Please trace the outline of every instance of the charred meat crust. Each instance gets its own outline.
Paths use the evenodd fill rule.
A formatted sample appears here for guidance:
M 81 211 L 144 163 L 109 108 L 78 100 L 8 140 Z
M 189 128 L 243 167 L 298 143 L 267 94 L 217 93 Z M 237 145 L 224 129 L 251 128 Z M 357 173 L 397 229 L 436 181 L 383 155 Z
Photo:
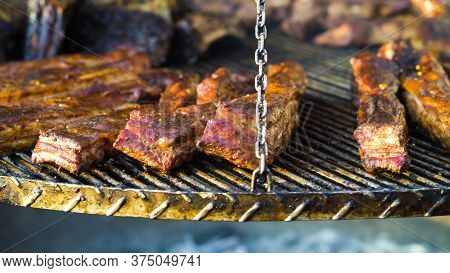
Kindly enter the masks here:
M 78 172 L 113 155 L 116 151 L 113 146 L 113 144 L 122 128 L 126 125 L 130 112 L 139 107 L 133 104 L 132 107 L 102 115 L 97 115 L 72 122 L 68 124 L 63 128 L 58 128 L 47 131 L 41 132 L 38 142 L 33 152 L 33 161 L 37 163 L 52 162 L 72 172 Z M 156 89 L 162 89 L 168 87 L 160 101 L 159 110 L 170 111 L 170 107 L 179 100 L 178 105 L 185 105 L 182 103 L 195 103 L 195 92 L 188 92 L 184 92 L 191 82 L 198 83 L 198 77 L 194 75 L 177 70 L 165 69 L 153 69 L 145 72 L 145 75 L 140 75 L 148 84 Z M 156 111 L 157 106 L 147 105 L 139 108 L 149 114 Z M 181 79 L 182 89 L 172 88 L 173 82 Z M 190 99 L 179 99 L 187 93 L 189 93 Z M 195 91 L 195 86 L 190 88 Z M 165 105 L 165 99 L 169 104 Z M 177 96 L 177 92 L 182 94 Z M 176 84 L 173 86 L 181 86 Z
M 353 135 L 357 141 L 360 155 L 364 168 L 369 172 L 388 170 L 394 172 L 400 172 L 403 168 L 407 166 L 409 160 L 406 148 L 407 140 L 407 128 L 405 116 L 405 110 L 403 106 L 396 96 L 400 84 L 397 77 L 399 71 L 396 65 L 388 60 L 379 58 L 374 53 L 364 52 L 357 55 L 351 59 L 351 63 L 359 97 L 358 122 L 358 126 Z
M 435 141 L 441 144 L 445 149 L 450 150 L 450 84 L 448 76 L 436 59 L 427 52 L 423 52 L 418 57 L 414 69 L 404 74 L 401 80 L 404 91 L 404 96 L 406 104 L 410 117 L 419 124 L 422 129 Z
M 357 141 L 362 162 L 366 170 L 370 172 L 386 170 L 394 172 L 400 172 L 408 163 L 408 157 L 406 149 L 407 137 L 407 127 L 405 117 L 405 109 L 398 99 L 393 94 L 374 93 L 370 94 L 365 94 L 360 97 L 360 104 L 358 112 L 358 126 L 353 135 Z
M 450 149 L 450 88 L 449 79 L 444 69 L 433 55 L 436 52 L 420 51 L 411 43 L 407 41 L 395 41 L 383 45 L 380 49 L 378 55 L 386 59 L 396 61 L 402 68 L 401 84 L 404 90 L 403 96 L 407 110 L 411 119 L 420 125 L 424 132 L 432 138 L 435 142 L 439 143 L 448 150 Z M 440 55 L 445 61 L 445 50 Z
M 197 92 L 197 104 L 203 104 L 214 103 L 222 101 L 227 101 L 234 98 L 244 95 L 249 92 L 252 93 L 254 92 L 254 88 L 252 88 L 252 85 L 249 85 L 248 74 L 232 74 L 225 68 L 218 68 L 215 72 L 208 76 L 199 83 L 196 90 Z
M 143 111 L 133 111 L 126 127 L 119 135 L 114 145 L 117 149 L 149 166 L 156 168 L 164 172 L 169 171 L 192 157 L 197 151 L 196 144 L 202 136 L 207 122 L 214 117 L 215 107 L 212 102 L 229 100 L 253 92 L 253 75 L 246 73 L 229 73 L 226 69 L 220 68 L 212 76 L 208 77 L 198 85 L 204 87 L 196 88 L 199 76 L 188 77 L 166 89 L 162 96 L 158 105 L 158 113 L 147 113 Z M 186 106 L 198 102 L 198 98 L 208 98 L 201 100 L 203 104 Z M 205 82 L 212 82 L 212 84 L 205 84 Z
M 127 83 L 138 88 L 142 91 L 142 95 L 150 97 L 154 95 L 154 91 L 135 74 L 142 72 L 150 66 L 148 56 L 130 51 L 116 51 L 101 57 L 78 54 L 61 56 L 50 59 L 35 61 L 8 63 L 0 66 L 0 106 L 41 105 L 49 100 L 69 97 L 80 97 L 96 95 L 121 84 Z
M 62 128 L 52 129 L 41 133 L 32 155 L 32 161 L 39 164 L 50 162 L 62 167 L 67 170 L 74 173 L 100 162 L 118 152 L 113 148 L 113 144 L 119 132 L 125 125 L 130 112 L 139 106 L 136 105 L 131 107 L 104 115 L 98 115 L 68 123 Z
M 181 107 L 183 107 L 195 104 L 197 99 L 197 94 L 196 89 L 199 82 L 199 75 L 189 75 L 183 79 L 167 87 L 165 91 L 162 94 L 158 104 L 158 109 L 162 112 L 170 113 Z
M 44 106 L 5 107 L 0 106 L 0 116 L 2 117 L 0 121 L 0 155 L 6 155 L 15 152 L 32 148 L 38 138 L 40 132 L 56 127 L 63 126 L 72 121 L 96 115 L 106 114 L 112 111 L 130 107 L 132 104 L 126 102 L 132 97 L 136 97 L 134 93 L 128 94 L 121 92 L 114 95 L 100 96 L 92 96 L 87 99 L 68 98 L 63 100 L 56 100 Z
M 152 56 L 152 64 L 159 65 L 166 61 L 172 35 L 172 29 L 169 20 L 163 20 L 164 13 L 170 16 L 170 8 L 165 1 L 89 1 L 81 1 L 74 16 L 78 22 L 69 24 L 66 35 L 84 46 L 84 48 L 74 47 L 73 43 L 68 42 L 64 45 L 71 50 L 86 50 L 86 48 L 99 53 L 104 53 L 114 49 L 123 48 L 133 48 Z M 161 10 L 156 9 L 161 6 Z
M 217 108 L 215 117 L 207 124 L 205 131 L 197 146 L 204 152 L 208 154 L 221 157 L 241 167 L 253 169 L 257 166 L 258 161 L 254 155 L 254 144 L 256 140 L 255 115 L 254 106 L 256 103 L 256 94 L 252 94 L 226 102 L 221 102 L 216 104 Z M 286 147 L 292 132 L 298 122 L 298 116 L 297 112 L 300 96 L 304 93 L 306 86 L 306 77 L 300 65 L 292 62 L 286 62 L 270 66 L 268 74 L 269 76 L 269 82 L 266 93 L 266 97 L 268 104 L 267 122 L 268 164 L 272 163 L 276 158 Z
M 154 114 L 148 113 L 141 111 L 133 111 L 127 124 L 124 130 L 121 131 L 114 145 L 115 148 L 123 152 L 129 156 L 138 160 L 149 166 L 156 168 L 163 172 L 167 172 L 189 159 L 195 154 L 196 148 L 196 143 L 203 133 L 206 123 L 214 113 L 214 107 L 209 103 L 204 105 L 194 105 L 179 109 L 171 114 L 158 113 Z

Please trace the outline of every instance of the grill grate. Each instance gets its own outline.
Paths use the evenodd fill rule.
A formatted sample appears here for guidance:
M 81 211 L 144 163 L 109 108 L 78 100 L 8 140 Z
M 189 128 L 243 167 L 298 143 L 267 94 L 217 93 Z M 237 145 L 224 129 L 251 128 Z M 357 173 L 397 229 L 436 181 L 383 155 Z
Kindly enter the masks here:
M 352 136 L 356 123 L 356 111 L 352 105 L 352 84 L 348 57 L 356 49 L 335 49 L 319 47 L 289 39 L 279 33 L 274 33 L 268 41 L 271 63 L 286 60 L 296 60 L 302 63 L 310 80 L 309 88 L 300 108 L 301 125 L 295 133 L 288 148 L 271 168 L 274 174 L 274 193 L 265 193 L 261 187 L 256 195 L 250 192 L 251 171 L 239 168 L 223 160 L 200 155 L 194 160 L 168 175 L 160 173 L 152 169 L 144 170 L 140 163 L 124 155 L 119 155 L 91 170 L 82 173 L 77 176 L 51 165 L 36 165 L 31 162 L 30 153 L 19 153 L 0 159 L 0 200 L 15 205 L 93 214 L 171 219 L 234 221 L 261 220 L 297 220 L 374 218 L 442 215 L 450 215 L 450 159 L 447 152 L 435 145 L 412 128 L 408 150 L 411 157 L 411 166 L 409 170 L 397 175 L 386 173 L 376 175 L 365 172 L 361 166 L 356 144 Z M 208 73 L 221 65 L 232 69 L 249 70 L 253 68 L 252 60 L 253 40 L 250 39 L 238 48 L 225 51 L 218 46 L 194 68 L 200 72 Z

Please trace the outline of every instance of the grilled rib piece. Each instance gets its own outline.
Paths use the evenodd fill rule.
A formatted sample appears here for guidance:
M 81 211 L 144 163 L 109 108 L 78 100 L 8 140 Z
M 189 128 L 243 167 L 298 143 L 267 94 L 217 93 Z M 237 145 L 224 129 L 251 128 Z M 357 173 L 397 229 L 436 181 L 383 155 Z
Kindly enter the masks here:
M 146 89 L 146 84 L 136 75 L 147 69 L 150 65 L 147 55 L 138 53 L 131 51 L 116 51 L 101 57 L 77 54 L 57 57 L 51 59 L 23 62 L 8 63 L 0 66 L 0 105 L 5 106 L 30 105 L 40 105 L 50 99 L 63 98 L 69 96 L 75 97 L 88 96 L 104 91 L 109 86 L 113 86 L 116 84 L 123 84 L 127 82 L 131 85 L 138 86 L 147 93 L 149 97 L 159 96 L 159 91 L 155 95 L 155 91 L 150 88 Z
M 201 12 L 224 15 L 222 16 L 237 18 L 244 23 L 245 27 L 254 27 L 255 19 L 255 2 L 252 0 L 217 0 L 213 1 L 209 0 L 193 0 L 193 10 L 197 12 Z M 291 5 L 291 0 L 275 0 L 266 2 L 267 19 L 271 22 L 279 22 L 284 19 L 285 19 L 289 12 Z
M 397 78 L 398 72 L 398 68 L 394 63 L 384 59 L 376 57 L 375 53 L 364 52 L 357 55 L 351 59 L 351 63 L 358 92 L 359 98 L 358 121 L 358 126 L 354 133 L 354 136 L 358 144 L 360 156 L 364 167 L 368 172 L 372 172 L 382 170 L 388 170 L 394 172 L 400 172 L 408 163 L 408 156 L 406 148 L 407 138 L 407 128 L 405 116 L 405 110 L 403 106 L 396 96 L 400 84 Z
M 67 32 L 69 37 L 78 42 L 77 45 L 68 41 L 65 45 L 68 50 L 84 50 L 88 49 L 98 53 L 104 53 L 114 49 L 127 48 L 133 48 L 152 56 L 152 65 L 159 65 L 166 60 L 172 34 L 172 29 L 170 25 L 170 7 L 167 0 L 149 1 L 134 1 L 108 0 L 102 1 L 90 0 L 81 2 L 74 16 L 78 22 L 69 24 Z M 80 45 L 84 45 L 80 49 Z
M 418 123 L 427 134 L 435 141 L 439 143 L 446 149 L 450 150 L 450 88 L 449 79 L 443 67 L 430 52 L 415 50 L 414 45 L 406 41 L 395 41 L 383 45 L 379 50 L 378 55 L 385 59 L 392 60 L 399 64 L 403 70 L 401 78 L 401 85 L 405 91 L 403 94 L 407 109 L 412 120 Z M 445 52 L 441 52 L 441 57 L 445 60 Z
M 198 82 L 197 77 L 188 73 L 188 76 L 180 70 L 160 69 L 155 69 L 145 72 L 145 78 L 148 83 L 153 83 L 158 88 L 168 87 L 164 93 L 159 106 L 149 105 L 139 107 L 135 105 L 103 115 L 96 115 L 74 121 L 68 124 L 63 128 L 55 128 L 48 131 L 41 132 L 39 139 L 32 156 L 34 162 L 39 163 L 52 162 L 72 172 L 78 172 L 95 164 L 115 154 L 116 150 L 113 148 L 113 144 L 119 134 L 120 130 L 124 128 L 129 118 L 129 113 L 133 110 L 140 109 L 147 114 L 156 113 L 157 109 L 161 110 L 170 111 L 169 107 L 164 102 L 164 98 L 170 97 L 172 103 L 183 95 L 177 95 L 173 90 L 179 91 L 181 93 L 187 93 L 182 89 L 177 89 L 170 86 L 175 79 L 183 79 L 182 81 L 189 83 L 193 81 Z M 195 103 L 195 96 L 188 102 Z M 181 86 L 178 84 L 173 84 L 173 86 Z M 195 90 L 195 85 L 191 90 Z M 181 101 L 178 105 L 182 105 Z
M 252 94 L 226 102 L 220 102 L 216 104 L 217 108 L 215 117 L 207 125 L 204 133 L 197 146 L 204 152 L 208 154 L 221 157 L 241 167 L 253 169 L 258 165 L 258 160 L 254 154 L 254 145 L 256 141 L 255 114 L 254 108 L 256 104 L 257 94 Z M 268 74 L 269 83 L 266 92 L 266 98 L 268 103 L 267 124 L 267 136 L 268 154 L 267 161 L 270 165 L 276 158 L 286 147 L 292 132 L 298 121 L 298 116 L 297 112 L 300 96 L 305 92 L 307 81 L 303 70 L 299 64 L 291 62 L 286 62 L 270 66 Z
M 106 114 L 112 111 L 130 107 L 130 101 L 137 101 L 140 96 L 139 91 L 134 88 L 123 90 L 118 86 L 120 92 L 106 92 L 100 95 L 91 96 L 88 98 L 69 98 L 53 100 L 45 105 L 39 106 L 7 107 L 0 106 L 0 155 L 3 156 L 15 152 L 32 148 L 38 138 L 40 131 L 47 130 L 51 128 L 62 126 L 72 121 L 94 115 Z
M 423 47 L 448 48 L 449 44 L 448 41 L 450 25 L 447 20 L 439 20 L 427 19 L 416 22 L 417 17 L 410 15 L 400 15 L 395 17 L 381 18 L 376 20 L 372 20 L 361 18 L 351 18 L 334 27 L 332 27 L 326 31 L 318 35 L 314 39 L 314 43 L 322 45 L 339 46 L 360 46 L 374 44 L 378 44 L 390 40 L 410 39 L 419 46 Z
M 245 36 L 245 32 L 239 20 L 234 17 L 223 16 L 219 14 L 194 13 L 180 19 L 175 25 L 174 39 L 172 49 L 172 56 L 176 59 L 192 63 L 196 62 L 200 55 L 206 52 L 211 45 L 218 41 L 227 37 L 232 37 L 236 39 L 243 39 Z
M 189 159 L 195 154 L 196 144 L 203 134 L 206 124 L 214 115 L 215 107 L 212 102 L 217 101 L 220 93 L 220 99 L 232 99 L 254 91 L 251 83 L 254 77 L 247 73 L 229 73 L 224 69 L 218 69 L 222 72 L 220 79 L 208 77 L 197 86 L 203 85 L 201 95 L 209 99 L 201 104 L 178 108 L 196 101 L 195 88 L 198 77 L 186 78 L 186 82 L 176 84 L 166 90 L 160 100 L 158 107 L 160 111 L 157 115 L 143 111 L 133 111 L 125 129 L 121 131 L 114 145 L 117 149 L 149 166 L 156 168 L 162 171 L 167 172 Z M 214 82 L 214 84 L 204 84 L 207 79 Z M 227 81 L 225 86 L 221 81 Z
M 251 75 L 244 73 L 231 73 L 225 68 L 219 68 L 213 73 L 205 78 L 197 87 L 197 104 L 204 104 L 230 100 L 237 97 L 254 92 L 253 82 L 253 78 Z
M 133 105 L 128 108 L 103 115 L 96 115 L 68 123 L 64 127 L 52 129 L 41 133 L 32 154 L 32 159 L 34 163 L 42 164 L 43 163 L 52 162 L 61 167 L 71 172 L 77 173 L 81 170 L 100 162 L 116 153 L 113 144 L 119 132 L 125 125 L 130 112 L 132 109 L 137 107 L 137 105 Z
M 196 90 L 199 80 L 199 75 L 191 75 L 184 78 L 184 79 L 177 82 L 168 87 L 162 94 L 158 105 L 159 111 L 169 113 L 173 112 L 179 108 L 195 104 L 197 99 L 197 95 Z
M 312 35 L 322 30 L 324 26 L 323 18 L 324 18 L 327 12 L 326 5 L 326 1 L 308 0 L 296 0 L 293 1 L 290 15 L 282 21 L 281 27 L 284 32 L 288 35 L 296 39 L 300 40 L 304 40 L 308 38 Z M 302 14 L 302 17 L 297 15 Z
M 176 167 L 186 160 L 192 158 L 196 149 L 196 143 L 201 136 L 208 120 L 214 115 L 214 107 L 210 104 L 203 105 L 194 105 L 179 109 L 172 114 L 162 113 L 155 114 L 137 110 L 132 112 L 124 130 L 121 131 L 114 145 L 115 148 L 147 165 L 158 169 L 163 172 L 167 172 Z
M 402 86 L 405 90 L 404 97 L 409 114 L 414 121 L 418 123 L 423 130 L 435 141 L 441 144 L 445 149 L 450 150 L 450 83 L 449 78 L 443 68 L 435 58 L 430 54 L 426 52 L 422 52 L 418 57 L 413 69 L 405 73 L 401 80 Z

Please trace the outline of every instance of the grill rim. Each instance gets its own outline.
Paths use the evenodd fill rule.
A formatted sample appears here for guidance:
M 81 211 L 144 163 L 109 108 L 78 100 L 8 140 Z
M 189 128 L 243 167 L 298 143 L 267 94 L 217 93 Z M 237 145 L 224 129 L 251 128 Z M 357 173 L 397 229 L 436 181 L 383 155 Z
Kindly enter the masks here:
M 311 120 L 294 133 L 299 137 L 290 143 L 289 148 L 271 168 L 276 175 L 274 179 L 276 193 L 265 193 L 260 186 L 258 193 L 250 193 L 251 171 L 241 169 L 222 159 L 203 156 L 168 175 L 150 169 L 146 171 L 138 162 L 124 155 L 119 155 L 93 169 L 76 176 L 49 164 L 39 166 L 32 163 L 28 153 L 19 153 L 0 159 L 0 202 L 21 206 L 66 211 L 83 212 L 80 206 L 85 205 L 87 213 L 105 215 L 147 217 L 153 219 L 166 219 L 219 221 L 276 220 L 331 220 L 440 215 L 450 215 L 450 160 L 446 157 L 448 153 L 430 142 L 414 130 L 410 130 L 408 152 L 413 154 L 413 169 L 398 176 L 390 174 L 375 175 L 367 173 L 362 169 L 356 149 L 356 145 L 351 135 L 356 125 L 356 110 L 351 102 L 353 97 L 351 72 L 346 62 L 332 68 L 325 74 L 319 75 L 324 68 L 343 60 L 358 49 L 333 49 L 316 46 L 296 41 L 276 32 L 273 39 L 268 40 L 269 51 L 274 53 L 274 63 L 284 58 L 298 61 L 305 67 L 310 83 L 302 104 L 312 104 L 310 114 L 318 120 Z M 245 70 L 254 68 L 248 57 L 253 52 L 253 39 L 243 42 L 243 50 L 223 54 L 212 59 L 205 59 L 197 66 L 198 71 L 209 72 L 224 64 L 235 70 Z M 367 201 L 373 211 L 365 211 L 354 199 Z M 129 210 L 130 204 L 147 208 L 145 213 Z M 313 147 L 302 144 L 305 139 L 314 143 L 312 152 L 302 149 Z M 86 192 L 91 197 L 81 201 L 80 194 Z M 62 198 L 60 203 L 51 200 L 51 196 Z M 328 107 L 335 104 L 341 105 L 340 110 Z M 61 197 L 58 188 L 67 195 Z M 306 115 L 301 111 L 301 122 Z M 300 129 L 307 131 L 303 137 Z M 432 152 L 422 156 L 423 151 Z M 424 168 L 430 165 L 434 170 Z M 328 131 L 320 126 L 333 130 Z

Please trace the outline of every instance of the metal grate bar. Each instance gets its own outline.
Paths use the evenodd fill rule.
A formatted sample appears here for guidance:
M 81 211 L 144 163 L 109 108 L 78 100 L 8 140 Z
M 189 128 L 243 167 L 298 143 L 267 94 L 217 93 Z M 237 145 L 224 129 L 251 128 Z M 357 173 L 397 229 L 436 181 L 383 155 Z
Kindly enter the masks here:
M 251 171 L 240 168 L 222 159 L 199 154 L 191 161 L 169 174 L 162 173 L 150 168 L 146 169 L 140 162 L 120 154 L 88 171 L 72 174 L 53 165 L 36 165 L 32 163 L 29 153 L 20 153 L 0 159 L 0 200 L 17 205 L 77 212 L 119 216 L 136 216 L 157 219 L 222 220 L 232 221 L 265 220 L 331 219 L 376 218 L 407 216 L 425 216 L 450 214 L 450 156 L 411 126 L 408 149 L 411 157 L 411 169 L 400 174 L 385 173 L 375 174 L 368 173 L 362 168 L 353 134 L 356 125 L 356 109 L 351 102 L 354 93 L 351 72 L 347 58 L 358 49 L 337 49 L 320 47 L 295 41 L 276 32 L 268 42 L 271 61 L 296 60 L 304 65 L 310 84 L 299 111 L 301 121 L 291 140 L 287 149 L 271 167 L 274 177 L 274 193 L 268 193 L 259 185 L 257 194 L 250 191 Z M 197 65 L 185 67 L 204 74 L 209 73 L 222 66 L 237 70 L 252 70 L 253 38 L 237 50 L 210 54 Z M 49 190 L 57 184 L 60 191 Z

